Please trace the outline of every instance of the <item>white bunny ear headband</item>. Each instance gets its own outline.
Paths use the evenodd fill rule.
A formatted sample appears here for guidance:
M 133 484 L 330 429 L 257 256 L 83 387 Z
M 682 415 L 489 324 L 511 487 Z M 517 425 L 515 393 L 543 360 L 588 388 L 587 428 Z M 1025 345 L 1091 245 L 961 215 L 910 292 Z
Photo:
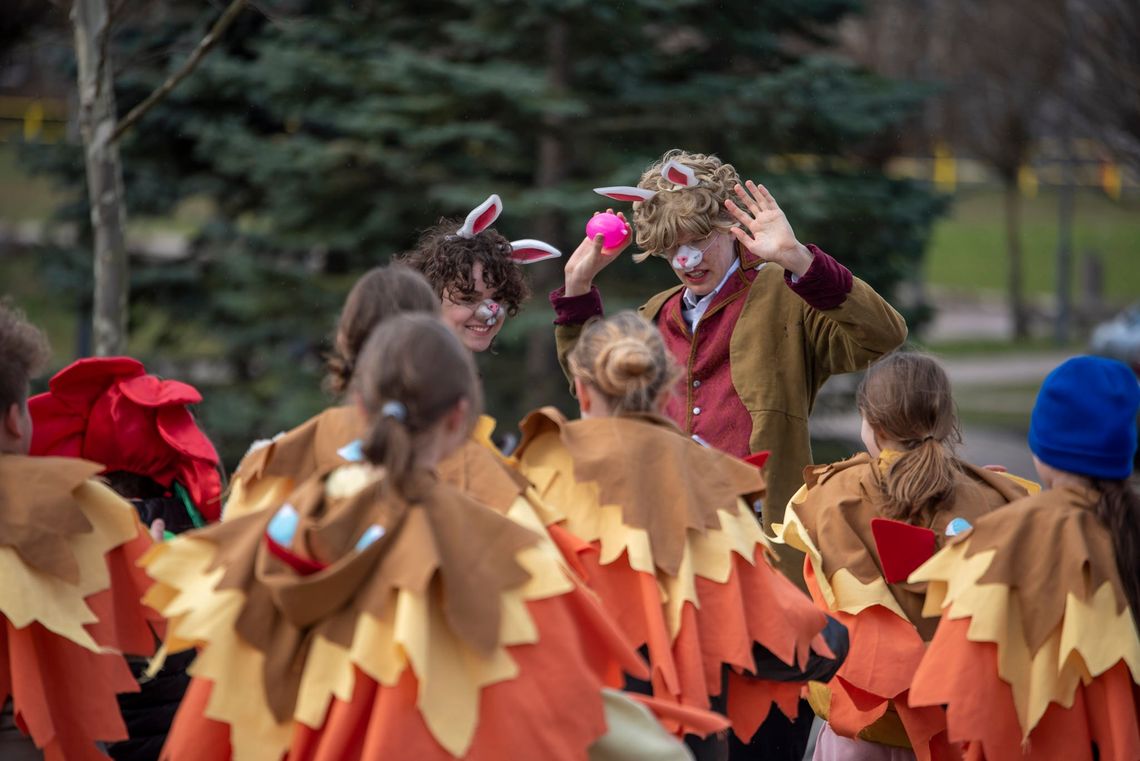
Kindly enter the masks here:
M 463 224 L 455 233 L 459 237 L 471 239 L 491 226 L 503 211 L 503 204 L 498 194 L 493 194 L 468 214 Z M 524 239 L 510 242 L 512 251 L 511 259 L 519 264 L 532 264 L 539 261 L 561 257 L 561 252 L 549 244 L 533 239 Z
M 699 186 L 700 182 L 692 168 L 673 159 L 664 164 L 661 169 L 661 175 L 668 181 L 674 184 L 674 190 Z M 658 191 L 629 186 L 613 186 L 593 189 L 596 193 L 615 200 L 626 202 L 644 202 L 654 198 Z

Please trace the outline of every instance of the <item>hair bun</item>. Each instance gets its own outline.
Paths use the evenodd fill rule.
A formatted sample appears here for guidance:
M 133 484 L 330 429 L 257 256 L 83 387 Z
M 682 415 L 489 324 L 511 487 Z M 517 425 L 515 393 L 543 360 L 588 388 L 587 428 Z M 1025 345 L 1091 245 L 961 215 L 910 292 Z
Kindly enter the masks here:
M 596 362 L 595 373 L 601 390 L 608 395 L 621 396 L 629 391 L 646 387 L 656 380 L 660 370 L 651 350 L 644 342 L 630 337 L 623 337 L 605 347 L 599 354 Z

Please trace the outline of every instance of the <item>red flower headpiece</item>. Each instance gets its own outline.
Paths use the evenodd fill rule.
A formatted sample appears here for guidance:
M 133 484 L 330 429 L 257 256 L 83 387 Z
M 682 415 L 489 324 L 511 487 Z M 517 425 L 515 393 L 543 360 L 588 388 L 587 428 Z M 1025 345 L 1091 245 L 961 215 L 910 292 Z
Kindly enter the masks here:
M 100 463 L 109 471 L 125 471 L 148 477 L 169 490 L 175 480 L 185 488 L 198 510 L 210 522 L 218 519 L 221 509 L 221 481 L 218 470 L 219 457 L 211 442 L 197 426 L 187 406 L 202 401 L 200 393 L 188 384 L 147 374 L 142 363 L 129 357 L 82 358 L 54 375 L 49 384 L 50 391 L 30 398 L 28 404 L 34 427 L 30 454 L 78 457 Z

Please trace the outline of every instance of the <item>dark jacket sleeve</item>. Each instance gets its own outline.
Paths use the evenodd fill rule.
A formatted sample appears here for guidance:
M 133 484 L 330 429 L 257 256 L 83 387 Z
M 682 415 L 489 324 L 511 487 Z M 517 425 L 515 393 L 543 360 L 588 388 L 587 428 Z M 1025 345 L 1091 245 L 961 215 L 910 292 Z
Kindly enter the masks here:
M 842 665 L 849 651 L 849 635 L 846 627 L 837 620 L 828 616 L 826 625 L 822 633 L 824 640 L 835 655 L 834 660 L 811 651 L 807 664 L 802 667 L 786 664 L 761 645 L 754 643 L 753 655 L 756 666 L 755 678 L 784 682 L 829 681 Z
M 550 293 L 549 298 L 555 313 L 555 337 L 558 360 L 565 376 L 570 384 L 570 390 L 573 395 L 573 382 L 568 363 L 568 355 L 576 345 L 584 327 L 590 321 L 604 316 L 601 294 L 594 285 L 588 293 L 577 296 L 565 296 L 561 287 Z

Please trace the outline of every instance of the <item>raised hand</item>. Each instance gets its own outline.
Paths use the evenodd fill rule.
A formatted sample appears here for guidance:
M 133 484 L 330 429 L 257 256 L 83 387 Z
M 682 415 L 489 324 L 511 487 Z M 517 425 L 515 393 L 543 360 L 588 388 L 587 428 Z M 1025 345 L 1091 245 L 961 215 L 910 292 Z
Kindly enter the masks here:
M 748 180 L 743 188 L 739 183 L 734 189 L 740 203 L 726 198 L 725 208 L 742 225 L 731 229 L 732 233 L 741 244 L 752 253 L 764 260 L 776 263 L 800 277 L 806 272 L 812 261 L 812 255 L 806 247 L 799 243 L 783 212 L 767 189 Z
M 618 255 L 632 242 L 632 234 L 619 246 L 609 249 L 603 247 L 603 236 L 599 234 L 593 238 L 585 238 L 568 259 L 565 266 L 565 296 L 583 295 L 589 291 L 597 274 L 616 259 Z M 617 216 L 627 223 L 624 213 L 618 211 Z M 612 213 L 612 209 L 606 210 Z

